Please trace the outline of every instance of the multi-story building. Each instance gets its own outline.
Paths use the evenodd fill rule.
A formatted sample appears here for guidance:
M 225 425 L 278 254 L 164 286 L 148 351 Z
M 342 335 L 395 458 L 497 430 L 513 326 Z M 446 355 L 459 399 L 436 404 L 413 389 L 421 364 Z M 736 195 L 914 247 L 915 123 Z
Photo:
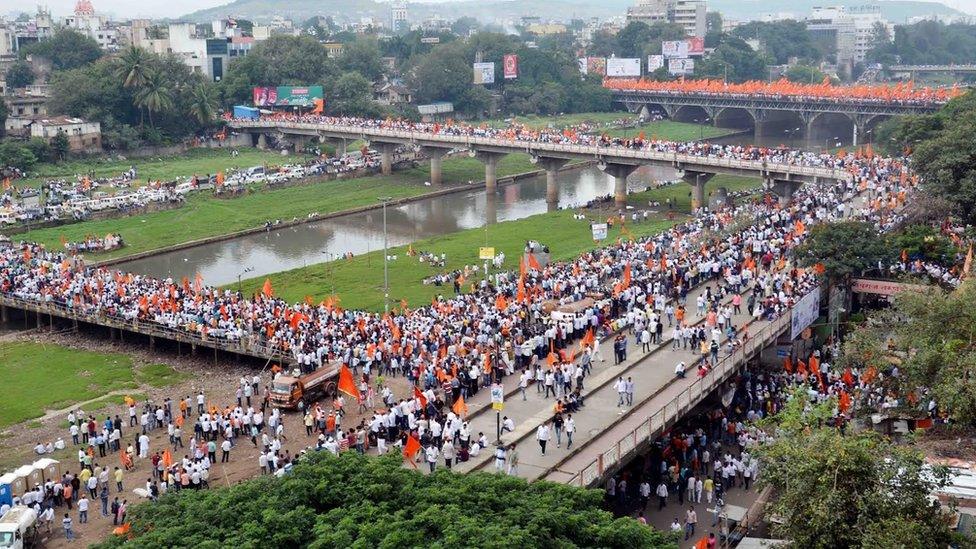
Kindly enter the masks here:
M 29 134 L 31 138 L 39 138 L 49 143 L 59 134 L 64 134 L 68 140 L 69 150 L 73 153 L 94 153 L 101 152 L 101 135 L 99 122 L 91 122 L 76 118 L 59 116 L 51 118 L 40 118 L 33 121 L 29 126 Z
M 408 21 L 408 10 L 407 5 L 405 2 L 398 0 L 393 3 L 391 9 L 391 31 L 395 34 L 406 33 L 411 29 Z
M 878 31 L 883 29 L 889 40 L 893 39 L 895 25 L 882 18 L 880 7 L 874 6 L 851 7 L 837 6 L 815 7 L 811 15 L 806 21 L 807 28 L 815 40 L 835 48 L 837 65 L 849 74 L 854 65 L 864 61 L 868 52 L 874 47 L 878 36 Z
M 687 37 L 696 36 L 703 37 L 706 32 L 706 0 L 637 0 L 636 4 L 628 9 L 627 22 L 638 21 L 650 24 L 661 22 L 673 23 L 682 26 L 685 30 Z
M 72 29 L 91 38 L 97 42 L 102 49 L 112 51 L 119 49 L 119 41 L 118 30 L 110 24 L 107 18 L 96 13 L 91 0 L 78 0 L 72 16 L 65 17 L 63 21 L 63 27 Z

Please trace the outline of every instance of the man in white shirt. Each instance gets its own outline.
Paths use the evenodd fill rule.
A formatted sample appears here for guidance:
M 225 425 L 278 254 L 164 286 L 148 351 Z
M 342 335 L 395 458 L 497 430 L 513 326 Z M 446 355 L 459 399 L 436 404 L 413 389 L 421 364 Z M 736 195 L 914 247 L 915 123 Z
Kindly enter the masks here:
M 548 422 L 546 422 L 539 426 L 537 430 L 537 439 L 540 445 L 542 455 L 545 455 L 546 445 L 549 439 L 550 435 L 550 428 Z

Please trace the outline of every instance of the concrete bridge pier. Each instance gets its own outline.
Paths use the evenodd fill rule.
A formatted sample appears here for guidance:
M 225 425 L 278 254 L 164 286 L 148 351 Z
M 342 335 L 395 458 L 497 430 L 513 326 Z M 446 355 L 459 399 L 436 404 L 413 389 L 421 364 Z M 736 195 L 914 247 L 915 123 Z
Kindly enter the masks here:
M 443 183 L 442 172 L 442 162 L 443 158 L 449 151 L 449 149 L 424 146 L 426 147 L 421 147 L 421 152 L 430 158 L 430 184 L 437 187 Z
M 784 207 L 788 205 L 792 199 L 794 192 L 801 187 L 802 183 L 797 181 L 778 180 L 774 180 L 771 187 L 772 191 L 779 197 L 779 204 Z
M 598 166 L 600 170 L 614 178 L 614 203 L 616 208 L 623 209 L 626 207 L 627 195 L 627 177 L 639 167 L 635 165 L 619 164 L 600 162 Z
M 290 139 L 290 143 L 292 146 L 293 153 L 297 155 L 302 154 L 307 147 L 308 143 L 310 139 L 308 136 L 292 136 Z
M 685 171 L 681 178 L 692 187 L 692 199 L 691 204 L 692 212 L 707 205 L 705 191 L 705 187 L 708 181 L 712 179 L 715 174 L 702 172 L 689 171 Z
M 492 225 L 497 223 L 497 205 L 498 197 L 496 192 L 486 192 L 486 225 Z
M 335 150 L 335 155 L 340 157 L 346 154 L 347 150 L 346 138 L 329 138 L 324 135 L 319 135 L 319 142 L 323 144 L 327 144 L 333 146 Z
M 557 206 L 559 199 L 559 190 L 557 180 L 558 171 L 568 162 L 568 159 L 543 157 L 539 157 L 533 156 L 531 159 L 532 163 L 537 164 L 545 170 L 546 174 L 546 200 L 550 207 L 551 212 L 553 206 Z
M 486 189 L 489 194 L 494 193 L 497 187 L 497 177 L 496 173 L 498 160 L 503 157 L 506 153 L 493 152 L 489 151 L 473 151 L 473 156 L 485 164 L 485 181 Z
M 267 137 L 265 133 L 259 133 L 257 136 L 257 148 L 265 151 L 268 147 L 267 141 Z
M 390 143 L 376 143 L 376 145 L 379 150 L 381 157 L 381 175 L 388 176 L 392 174 L 393 157 L 396 149 L 396 144 Z

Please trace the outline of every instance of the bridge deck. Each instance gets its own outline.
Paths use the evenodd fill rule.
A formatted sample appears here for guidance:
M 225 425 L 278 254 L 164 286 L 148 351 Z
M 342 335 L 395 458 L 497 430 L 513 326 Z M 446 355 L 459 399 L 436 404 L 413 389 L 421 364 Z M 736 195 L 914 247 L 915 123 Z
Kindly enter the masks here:
M 601 146 L 538 142 L 496 138 L 434 134 L 425 132 L 344 126 L 316 123 L 284 122 L 271 120 L 249 121 L 234 120 L 229 126 L 240 129 L 291 131 L 384 142 L 390 142 L 421 145 L 437 145 L 456 149 L 485 150 L 507 153 L 526 153 L 534 156 L 568 158 L 581 158 L 634 165 L 655 163 L 679 168 L 686 167 L 695 171 L 750 173 L 757 177 L 781 177 L 818 178 L 832 180 L 850 180 L 850 173 L 845 170 L 760 161 L 751 161 L 686 154 L 682 153 L 632 149 L 620 146 Z

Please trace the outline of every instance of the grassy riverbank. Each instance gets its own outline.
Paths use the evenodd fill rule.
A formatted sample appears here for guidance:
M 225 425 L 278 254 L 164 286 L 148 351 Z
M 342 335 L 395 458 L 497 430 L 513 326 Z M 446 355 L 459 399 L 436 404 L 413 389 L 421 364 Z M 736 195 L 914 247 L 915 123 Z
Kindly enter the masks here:
M 697 140 L 701 138 L 710 139 L 734 133 L 736 130 L 715 127 L 708 125 L 701 128 L 698 124 L 661 120 L 646 123 L 634 128 L 607 130 L 608 135 L 616 137 L 636 137 L 642 130 L 646 137 L 679 141 Z M 553 116 L 521 116 L 508 119 L 494 119 L 487 122 L 491 127 L 506 127 L 511 119 L 532 128 L 539 129 L 550 127 L 558 128 L 585 123 L 604 125 L 623 119 L 635 120 L 636 116 L 627 112 L 598 112 L 594 113 L 578 113 Z
M 0 373 L 7 387 L 16 388 L 15 397 L 0 399 L 0 428 L 44 415 L 45 411 L 67 407 L 75 403 L 94 399 L 113 391 L 130 390 L 134 393 L 142 383 L 155 387 L 165 387 L 182 381 L 187 377 L 169 366 L 160 364 L 137 365 L 129 355 L 118 353 L 103 353 L 87 351 L 50 344 L 27 342 L 0 343 Z M 119 395 L 100 400 L 115 402 L 123 398 Z M 98 402 L 84 408 L 89 411 L 98 408 Z
M 628 195 L 628 204 L 638 208 L 646 208 L 649 201 L 656 201 L 664 204 L 669 197 L 675 205 L 675 209 L 680 212 L 690 212 L 691 204 L 691 185 L 678 184 L 644 192 Z M 720 187 L 725 187 L 729 193 L 760 188 L 762 184 L 758 179 L 720 174 L 713 177 L 705 186 L 706 197 L 710 195 Z
M 94 171 L 95 177 L 115 177 L 135 166 L 139 177 L 136 183 L 143 183 L 148 180 L 170 181 L 179 178 L 188 178 L 194 174 L 203 175 L 266 164 L 279 164 L 291 162 L 301 158 L 293 155 L 283 156 L 278 151 L 267 151 L 254 148 L 238 148 L 238 157 L 232 157 L 232 147 L 218 149 L 192 149 L 184 154 L 169 156 L 153 156 L 120 160 L 114 155 L 84 158 L 58 163 L 43 163 L 36 166 L 29 172 L 30 178 L 15 182 L 18 186 L 26 184 L 38 186 L 45 181 L 53 179 L 66 179 L 73 180 L 78 175 Z
M 378 196 L 389 196 L 395 199 L 412 197 L 434 191 L 423 183 L 429 180 L 429 165 L 423 164 L 416 168 L 396 172 L 390 176 L 375 176 L 324 182 L 270 191 L 263 190 L 235 199 L 216 199 L 204 193 L 193 195 L 183 207 L 156 213 L 108 220 L 90 221 L 34 231 L 19 237 L 43 243 L 54 248 L 58 247 L 62 236 L 69 241 L 78 241 L 91 234 L 121 233 L 126 243 L 126 247 L 108 253 L 89 257 L 100 260 L 124 256 L 258 227 L 268 220 L 302 218 L 311 212 L 326 214 L 375 204 Z M 483 180 L 484 164 L 473 158 L 457 157 L 443 162 L 443 176 L 446 185 Z M 500 177 L 537 169 L 524 154 L 510 154 L 499 161 L 497 172 Z

